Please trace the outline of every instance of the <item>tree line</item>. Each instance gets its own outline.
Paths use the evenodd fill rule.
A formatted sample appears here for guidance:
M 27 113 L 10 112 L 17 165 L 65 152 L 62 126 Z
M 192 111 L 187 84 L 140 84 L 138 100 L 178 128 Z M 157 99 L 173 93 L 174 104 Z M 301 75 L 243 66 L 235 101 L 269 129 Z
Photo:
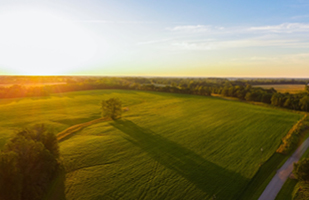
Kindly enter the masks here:
M 252 101 L 265 103 L 280 107 L 296 110 L 305 111 L 309 111 L 309 89 L 307 83 L 309 80 L 303 79 L 281 79 L 238 79 L 234 80 L 223 78 L 160 78 L 130 77 L 66 77 L 60 80 L 67 82 L 65 84 L 40 86 L 34 87 L 26 87 L 19 85 L 13 85 L 9 87 L 0 87 L 0 98 L 34 97 L 37 96 L 49 96 L 50 94 L 77 91 L 103 89 L 121 89 L 134 90 L 153 91 L 175 93 L 201 95 L 209 96 L 213 94 L 218 94 L 227 97 L 234 97 L 246 101 Z M 249 83 L 257 83 L 259 84 L 272 82 L 273 83 L 303 83 L 307 81 L 304 85 L 304 92 L 295 94 L 285 93 L 279 93 L 274 88 L 266 89 L 259 87 L 254 87 Z

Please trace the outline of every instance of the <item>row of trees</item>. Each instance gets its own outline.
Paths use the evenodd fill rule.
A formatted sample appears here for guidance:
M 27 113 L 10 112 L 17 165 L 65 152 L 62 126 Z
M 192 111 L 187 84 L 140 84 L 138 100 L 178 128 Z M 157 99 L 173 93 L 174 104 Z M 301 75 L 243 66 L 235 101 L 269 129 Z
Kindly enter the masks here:
M 61 166 L 59 159 L 59 148 L 56 136 L 52 132 L 48 131 L 44 125 L 37 125 L 30 129 L 24 129 L 16 133 L 16 134 L 4 147 L 0 154 L 0 199 L 7 200 L 42 200 L 47 193 L 51 182 L 55 177 Z
M 66 84 L 56 85 L 49 85 L 38 87 L 23 87 L 18 85 L 14 85 L 10 87 L 0 88 L 0 98 L 28 97 L 39 96 L 47 96 L 53 93 L 60 93 L 65 92 L 86 90 L 105 89 L 122 89 L 167 92 L 176 93 L 200 95 L 204 95 L 208 96 L 212 94 L 219 94 L 228 97 L 233 97 L 248 101 L 262 102 L 276 106 L 296 110 L 309 111 L 309 85 L 304 86 L 304 92 L 296 94 L 283 93 L 279 93 L 274 89 L 265 89 L 258 87 L 252 87 L 248 82 L 253 81 L 258 82 L 260 85 L 264 79 L 248 80 L 243 79 L 239 80 L 230 80 L 223 78 L 150 78 L 128 77 L 80 77 L 68 78 L 67 76 Z M 303 82 L 306 80 L 298 80 L 298 81 Z M 296 82 L 293 78 L 291 82 Z M 267 83 L 270 79 L 266 79 Z M 284 80 L 280 80 L 281 83 Z
M 177 86 L 172 86 L 158 87 L 149 84 L 140 86 L 138 89 L 150 91 L 170 92 L 175 93 L 180 93 L 202 95 L 220 94 L 220 95 L 228 97 L 234 97 L 242 100 L 260 102 L 276 106 L 296 110 L 305 111 L 309 111 L 309 90 L 308 85 L 304 86 L 304 92 L 295 94 L 285 93 L 278 93 L 274 88 L 269 89 L 265 89 L 260 87 L 253 87 L 250 85 L 239 82 L 235 83 L 235 82 L 226 81 L 219 84 L 215 83 L 203 82 L 194 82 L 190 81 L 186 87 L 182 87 L 183 83 Z
M 303 200 L 307 200 L 309 197 L 309 158 L 305 158 L 296 163 L 294 163 L 294 166 L 293 173 L 298 180 L 300 182 L 294 186 L 296 187 L 293 189 L 292 198 L 293 199 Z
M 297 179 L 301 181 L 305 181 L 308 182 L 309 180 L 309 158 L 306 158 L 296 163 L 294 163 L 294 166 L 293 173 L 296 177 Z

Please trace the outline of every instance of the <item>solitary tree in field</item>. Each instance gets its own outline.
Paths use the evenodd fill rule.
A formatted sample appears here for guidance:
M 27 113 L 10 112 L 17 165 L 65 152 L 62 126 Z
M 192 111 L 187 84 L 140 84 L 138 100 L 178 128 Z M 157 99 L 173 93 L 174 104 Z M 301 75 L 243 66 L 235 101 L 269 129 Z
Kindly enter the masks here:
M 299 163 L 294 163 L 294 168 L 293 172 L 297 179 L 298 178 L 300 180 L 305 181 L 309 181 L 309 159 L 307 158 L 305 159 L 304 159 L 298 162 Z
M 101 106 L 102 112 L 102 117 L 109 117 L 114 120 L 118 118 L 121 118 L 122 110 L 122 105 L 121 101 L 117 98 L 111 98 L 107 100 L 103 100 L 101 103 L 102 107 Z

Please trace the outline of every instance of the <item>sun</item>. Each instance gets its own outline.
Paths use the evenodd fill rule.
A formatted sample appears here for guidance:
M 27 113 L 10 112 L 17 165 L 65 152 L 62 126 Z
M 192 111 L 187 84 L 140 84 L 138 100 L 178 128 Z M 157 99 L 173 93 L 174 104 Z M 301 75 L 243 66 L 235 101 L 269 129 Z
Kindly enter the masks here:
M 11 10 L 4 12 L 0 12 L 0 25 L 1 29 L 0 34 L 0 68 L 5 69 L 15 74 L 24 75 L 51 75 L 68 73 L 76 71 L 84 66 L 95 56 L 97 47 L 96 46 L 95 36 L 78 22 L 55 13 L 46 10 L 25 8 L 17 10 Z

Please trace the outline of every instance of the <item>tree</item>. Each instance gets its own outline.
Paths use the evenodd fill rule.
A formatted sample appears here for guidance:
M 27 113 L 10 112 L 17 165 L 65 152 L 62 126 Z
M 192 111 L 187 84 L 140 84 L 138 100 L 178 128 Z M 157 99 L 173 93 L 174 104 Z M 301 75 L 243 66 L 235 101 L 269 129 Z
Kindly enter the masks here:
M 242 88 L 239 88 L 236 93 L 237 98 L 244 100 L 246 95 L 246 91 Z
M 262 95 L 261 102 L 269 104 L 271 103 L 272 94 L 270 93 L 263 93 Z
M 59 149 L 56 136 L 47 130 L 44 125 L 39 125 L 29 129 L 24 129 L 18 132 L 4 147 L 0 154 L 0 199 L 37 200 L 43 199 L 43 197 L 47 194 L 51 181 L 55 178 L 56 174 L 60 168 L 59 155 Z
M 307 159 L 304 159 L 298 162 L 299 163 L 294 163 L 294 167 L 293 172 L 294 174 L 299 180 L 304 181 L 308 181 L 309 179 L 309 158 L 305 158 Z
M 14 152 L 10 152 L 6 153 L 0 153 L 0 199 L 21 200 L 22 184 L 22 176 L 20 170 L 17 165 L 18 163 L 18 155 Z
M 281 107 L 283 103 L 283 94 L 279 93 L 275 93 L 272 95 L 271 102 L 272 105 Z
M 39 142 L 41 142 L 44 146 L 54 157 L 58 159 L 59 157 L 59 148 L 58 141 L 55 135 L 55 134 L 48 130 L 44 124 L 39 124 L 35 125 L 30 129 L 25 128 L 17 133 L 17 136 L 21 136 L 24 137 L 29 140 L 33 140 Z M 13 143 L 14 141 L 21 137 L 16 137 L 12 139 Z M 8 145 L 10 144 L 9 142 Z
M 101 103 L 102 115 L 102 117 L 109 117 L 114 120 L 118 118 L 121 118 L 122 110 L 122 105 L 121 101 L 117 98 L 111 98 L 107 100 L 103 100 Z
M 299 104 L 301 108 L 301 110 L 305 111 L 309 111 L 309 96 L 305 95 L 306 96 L 302 96 L 304 97 L 300 99 Z

